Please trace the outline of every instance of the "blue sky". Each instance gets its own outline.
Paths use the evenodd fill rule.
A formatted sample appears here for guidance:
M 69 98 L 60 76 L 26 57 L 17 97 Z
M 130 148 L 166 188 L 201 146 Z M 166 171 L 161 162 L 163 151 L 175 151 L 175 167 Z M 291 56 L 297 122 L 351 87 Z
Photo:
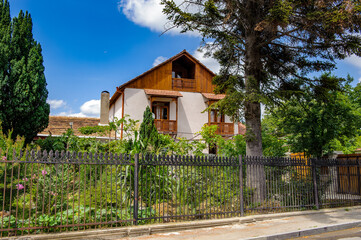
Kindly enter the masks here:
M 217 72 L 217 64 L 211 59 L 205 59 L 200 52 L 196 51 L 200 43 L 200 38 L 193 34 L 179 34 L 177 30 L 161 35 L 166 26 L 166 19 L 161 12 L 162 8 L 159 4 L 160 0 L 106 0 L 102 1 L 86 0 L 65 0 L 61 1 L 41 0 L 9 0 L 12 17 L 17 16 L 20 10 L 29 11 L 33 20 L 33 30 L 34 38 L 42 44 L 45 70 L 49 93 L 48 100 L 51 105 L 51 115 L 84 116 L 95 117 L 99 116 L 99 100 L 101 91 L 106 90 L 113 94 L 116 87 L 142 73 L 152 67 L 155 63 L 170 57 L 185 49 L 213 70 Z M 361 79 L 361 60 L 356 57 L 352 57 L 338 64 L 338 70 L 334 72 L 339 76 L 346 76 L 348 73 L 355 78 L 354 85 Z

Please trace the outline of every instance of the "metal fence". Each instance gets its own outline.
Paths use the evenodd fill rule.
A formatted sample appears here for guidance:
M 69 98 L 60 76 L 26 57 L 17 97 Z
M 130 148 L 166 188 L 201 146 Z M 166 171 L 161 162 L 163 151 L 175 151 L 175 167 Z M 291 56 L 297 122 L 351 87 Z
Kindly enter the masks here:
M 344 206 L 360 204 L 361 196 L 353 191 L 347 192 L 345 184 L 355 185 L 354 181 L 360 181 L 360 164 L 359 160 L 342 161 L 334 159 L 305 159 L 250 157 L 227 158 L 223 157 L 170 156 L 93 154 L 46 152 L 27 152 L 18 154 L 13 153 L 0 158 L 0 237 L 8 236 L 89 229 L 94 228 L 114 227 L 159 222 L 170 222 L 199 219 L 223 218 L 270 212 L 311 209 L 323 207 Z

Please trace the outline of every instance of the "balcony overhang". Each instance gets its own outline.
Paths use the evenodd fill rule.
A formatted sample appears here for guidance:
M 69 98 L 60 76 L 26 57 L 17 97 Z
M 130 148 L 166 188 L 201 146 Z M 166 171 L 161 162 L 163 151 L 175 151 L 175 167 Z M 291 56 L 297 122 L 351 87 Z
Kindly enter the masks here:
M 225 94 L 221 94 L 207 93 L 202 93 L 203 97 L 207 99 L 207 101 L 215 101 L 223 99 L 226 95 Z
M 174 98 L 183 97 L 183 96 L 180 92 L 176 91 L 167 90 L 149 89 L 144 89 L 144 92 L 149 96 L 163 97 L 167 97 Z
M 224 98 L 226 96 L 225 94 L 221 94 L 207 93 L 202 93 L 202 95 L 205 99 L 205 103 L 207 103 L 209 107 L 210 106 L 214 103 L 215 103 L 220 100 Z

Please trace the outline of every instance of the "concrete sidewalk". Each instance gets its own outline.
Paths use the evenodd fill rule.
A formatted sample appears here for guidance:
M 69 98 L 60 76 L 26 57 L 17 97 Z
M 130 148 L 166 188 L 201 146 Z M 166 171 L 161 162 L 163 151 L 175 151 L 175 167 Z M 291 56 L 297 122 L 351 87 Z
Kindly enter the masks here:
M 163 239 L 176 240 L 193 239 L 206 240 L 219 239 L 223 240 L 256 239 L 288 239 L 322 233 L 332 231 L 347 229 L 357 227 L 361 227 L 361 206 L 355 207 L 348 207 L 329 209 L 292 212 L 249 216 L 233 218 L 172 223 L 145 225 L 138 226 L 80 231 L 68 232 L 53 234 L 47 234 L 5 238 L 6 239 L 25 239 L 29 240 L 58 239 L 111 239 L 146 240 Z
M 262 215 L 266 218 L 257 218 L 261 216 L 254 216 L 254 222 L 235 224 L 231 225 L 192 230 L 179 231 L 166 233 L 161 233 L 133 238 L 124 238 L 126 239 L 149 240 L 154 239 L 181 240 L 188 239 L 207 240 L 220 239 L 224 240 L 255 239 L 290 239 L 298 237 L 307 236 L 327 232 L 357 227 L 361 227 L 361 207 L 353 207 L 347 208 L 343 208 L 322 210 L 316 211 L 295 212 L 291 213 Z

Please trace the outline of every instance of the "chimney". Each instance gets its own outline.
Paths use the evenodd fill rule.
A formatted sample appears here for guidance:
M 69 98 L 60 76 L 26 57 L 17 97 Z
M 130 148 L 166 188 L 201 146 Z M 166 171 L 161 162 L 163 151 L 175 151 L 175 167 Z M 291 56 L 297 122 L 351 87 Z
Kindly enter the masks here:
M 101 93 L 100 116 L 100 121 L 99 125 L 108 125 L 109 123 L 109 96 L 110 96 L 108 91 L 104 91 Z

